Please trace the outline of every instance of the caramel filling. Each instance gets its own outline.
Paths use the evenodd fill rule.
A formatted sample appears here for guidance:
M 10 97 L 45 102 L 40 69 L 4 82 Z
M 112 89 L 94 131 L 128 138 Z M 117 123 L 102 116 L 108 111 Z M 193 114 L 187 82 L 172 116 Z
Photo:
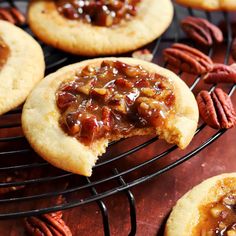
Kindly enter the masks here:
M 10 54 L 10 49 L 1 37 L 0 38 L 0 70 L 1 70 L 3 66 L 4 66 L 7 61 L 8 58 Z
M 123 20 L 128 20 L 137 14 L 137 5 L 142 0 L 57 0 L 55 2 L 58 10 L 60 14 L 67 18 L 72 20 L 76 19 L 80 19 L 85 22 L 93 24 L 93 25 L 109 27 L 113 25 L 118 24 Z
M 192 235 L 207 236 L 235 236 L 236 234 L 236 190 L 234 186 L 234 190 L 231 191 L 227 194 L 221 197 L 221 199 L 217 202 L 206 204 L 208 205 L 201 206 L 199 210 L 200 214 L 200 219 L 198 224 L 194 230 L 192 234 Z
M 117 61 L 103 61 L 100 66 L 96 67 L 90 65 L 77 72 L 74 78 L 70 81 L 62 83 L 56 93 L 56 100 L 57 106 L 61 114 L 59 122 L 63 130 L 68 134 L 75 137 L 86 145 L 103 137 L 110 139 L 117 137 L 129 136 L 130 132 L 136 128 L 156 127 L 165 126 L 167 118 L 174 109 L 174 101 L 173 86 L 170 80 L 154 73 L 149 73 L 139 65 L 133 66 Z

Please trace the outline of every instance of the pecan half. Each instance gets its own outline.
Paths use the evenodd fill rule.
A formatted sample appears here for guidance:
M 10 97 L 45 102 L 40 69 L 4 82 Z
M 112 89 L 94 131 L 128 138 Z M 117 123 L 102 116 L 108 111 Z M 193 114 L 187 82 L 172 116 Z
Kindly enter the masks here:
M 214 64 L 212 71 L 208 72 L 203 78 L 205 83 L 209 84 L 224 83 L 236 83 L 236 63 L 231 65 L 219 64 Z
M 58 212 L 45 214 L 40 216 L 34 217 L 34 216 L 26 218 L 25 221 L 25 228 L 28 234 L 33 236 L 37 235 L 52 236 L 72 236 L 72 234 L 69 228 L 66 224 L 62 218 L 62 213 L 63 212 L 59 211 Z
M 139 50 L 135 51 L 132 53 L 132 57 L 135 58 L 147 61 L 149 61 L 149 62 L 153 60 L 153 54 L 147 49 L 142 49 L 144 50 Z
M 38 235 L 47 236 L 72 236 L 72 234 L 69 228 L 66 224 L 63 219 L 62 220 L 63 215 L 62 211 L 58 211 L 56 212 L 50 213 L 38 216 L 34 216 L 26 218 L 25 219 L 25 228 L 28 234 L 34 236 Z M 61 195 L 56 199 L 56 205 L 60 204 L 66 201 L 65 200 Z
M 204 74 L 212 70 L 213 66 L 213 63 L 211 59 L 206 55 L 200 51 L 192 47 L 180 43 L 176 43 L 171 46 L 171 47 L 166 49 L 163 51 L 164 59 L 170 64 L 182 70 L 182 71 L 197 74 Z
M 191 38 L 198 43 L 199 43 L 206 46 L 211 46 L 215 42 L 219 43 L 223 41 L 223 35 L 220 29 L 216 26 L 205 19 L 196 17 L 194 17 L 188 16 L 190 17 L 187 17 L 181 21 L 181 26 L 184 32 Z
M 236 60 L 236 39 L 235 37 L 232 43 L 231 50 L 231 54 L 235 62 Z
M 206 91 L 202 91 L 198 94 L 197 99 L 200 114 L 205 123 L 207 124 L 211 127 L 215 129 L 219 129 L 222 128 L 226 129 L 231 128 L 236 125 L 236 115 L 230 98 L 222 89 L 218 88 L 217 88 L 210 94 Z
M 25 23 L 26 22 L 26 18 L 25 17 L 17 8 L 11 7 L 9 8 L 5 8 L 1 7 L 0 10 L 0 19 L 7 21 L 13 24 L 21 25 Z

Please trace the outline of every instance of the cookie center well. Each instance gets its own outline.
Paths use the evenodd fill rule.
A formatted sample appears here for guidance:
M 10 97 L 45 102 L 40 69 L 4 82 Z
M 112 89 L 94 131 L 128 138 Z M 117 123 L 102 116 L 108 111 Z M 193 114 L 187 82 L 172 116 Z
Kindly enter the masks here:
M 119 24 L 123 20 L 129 20 L 137 14 L 137 9 L 138 5 L 141 0 L 58 0 L 55 1 L 58 10 L 60 14 L 67 18 L 72 20 L 76 19 L 80 19 L 85 22 L 93 24 L 93 25 L 109 27 L 113 25 Z
M 1 36 L 0 37 L 0 70 L 1 70 L 7 61 L 8 58 L 10 54 L 10 49 Z
M 62 83 L 56 93 L 56 98 L 57 106 L 61 114 L 59 122 L 63 130 L 68 134 L 75 137 L 86 145 L 88 145 L 92 142 L 101 138 L 116 139 L 113 137 L 125 137 L 132 133 L 135 128 L 148 128 L 165 127 L 167 119 L 174 110 L 174 105 L 175 97 L 173 93 L 173 83 L 168 79 L 155 73 L 150 73 L 139 65 L 133 66 L 117 61 L 103 61 L 100 66 L 93 66 L 89 65 L 78 71 L 72 80 Z
M 234 189 L 220 198 L 218 202 L 209 203 L 209 204 L 201 206 L 199 210 L 200 217 L 199 222 L 191 235 L 208 236 L 232 236 L 236 235 L 236 190 L 234 186 Z M 225 181 L 232 182 L 229 184 L 235 183 L 235 180 L 231 179 L 225 179 Z

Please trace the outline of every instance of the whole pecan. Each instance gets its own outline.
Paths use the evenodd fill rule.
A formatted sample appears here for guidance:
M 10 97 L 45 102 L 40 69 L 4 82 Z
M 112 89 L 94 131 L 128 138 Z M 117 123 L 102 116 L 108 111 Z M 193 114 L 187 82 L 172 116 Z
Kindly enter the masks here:
M 25 221 L 25 227 L 28 234 L 34 236 L 38 235 L 49 236 L 72 236 L 72 234 L 69 228 L 66 224 L 62 218 L 62 213 L 63 212 L 59 211 L 58 212 L 45 214 L 40 216 L 34 217 L 34 216 L 26 218 Z
M 45 214 L 38 216 L 34 216 L 26 218 L 25 219 L 25 228 L 28 234 L 34 236 L 72 236 L 72 234 L 69 228 L 66 224 L 62 218 L 63 214 L 62 211 L 59 211 L 51 213 Z M 65 202 L 65 200 L 61 195 L 57 198 L 56 203 L 56 205 Z
M 206 46 L 210 46 L 215 42 L 219 43 L 223 41 L 223 35 L 221 30 L 216 26 L 205 19 L 201 18 L 188 16 L 189 17 L 187 17 L 181 21 L 181 26 L 183 30 L 187 35 L 198 43 L 199 43 Z
M 176 67 L 177 67 L 183 71 L 196 74 L 204 74 L 212 70 L 213 67 L 213 63 L 211 59 L 206 55 L 200 51 L 192 47 L 180 43 L 176 43 L 171 46 L 171 47 L 166 49 L 163 51 L 164 59 L 170 64 Z
M 209 84 L 224 83 L 236 83 L 236 63 L 231 65 L 219 64 L 214 64 L 212 71 L 208 72 L 203 78 L 205 83 Z
M 26 21 L 25 17 L 18 9 L 13 7 L 7 8 L 0 7 L 0 19 L 7 21 L 13 24 L 21 25 L 25 23 Z
M 236 60 L 236 37 L 235 37 L 232 43 L 231 50 L 231 54 L 235 62 Z
M 205 123 L 209 125 L 211 127 L 215 129 L 219 129 L 222 128 L 226 129 L 231 128 L 236 125 L 236 116 L 230 97 L 221 89 L 220 88 L 216 88 L 210 95 L 207 91 L 202 91 L 198 94 L 197 99 L 200 114 Z

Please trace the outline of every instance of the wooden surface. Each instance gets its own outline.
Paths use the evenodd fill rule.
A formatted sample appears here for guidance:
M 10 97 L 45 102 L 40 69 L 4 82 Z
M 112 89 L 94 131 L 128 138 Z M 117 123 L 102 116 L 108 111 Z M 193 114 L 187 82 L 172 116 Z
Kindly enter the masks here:
M 175 168 L 147 182 L 132 188 L 131 190 L 135 198 L 137 215 L 137 235 L 141 235 L 159 236 L 163 235 L 163 231 L 166 219 L 175 203 L 184 193 L 203 180 L 212 176 L 223 173 L 236 171 L 236 150 L 235 146 L 236 128 L 227 131 L 223 136 L 222 136 L 209 146 L 189 160 Z M 96 202 L 64 211 L 64 219 L 71 229 L 75 236 L 103 235 L 103 229 L 101 213 Z M 108 209 L 111 235 L 128 235 L 130 228 L 129 207 L 127 198 L 125 193 L 118 193 L 103 200 Z M 126 170 L 149 159 L 165 150 L 171 146 L 162 141 L 157 141 L 144 149 L 103 168 L 102 171 L 95 170 L 92 180 L 100 179 L 111 175 L 112 170 L 116 168 L 120 171 Z M 153 173 L 170 163 L 196 148 L 210 137 L 217 132 L 207 127 L 196 135 L 188 148 L 184 151 L 176 150 L 163 159 L 145 167 L 128 175 L 124 176 L 125 181 L 129 182 L 145 175 Z M 73 177 L 60 181 L 45 183 L 38 185 L 31 185 L 19 193 L 9 195 L 9 197 L 20 196 L 25 196 L 43 192 L 66 189 L 70 186 L 78 185 L 82 181 L 80 177 Z M 0 221 L 0 235 L 20 236 L 25 235 L 23 224 L 23 219 L 16 219 L 12 220 L 4 220 Z M 16 211 L 20 209 L 31 209 L 48 205 L 49 203 L 43 199 L 36 202 L 28 201 L 10 204 L 0 204 L 0 212 Z M 107 154 L 102 158 L 107 159 L 124 151 L 130 149 L 130 147 L 143 142 L 145 138 L 133 138 L 118 144 L 109 149 Z M 11 157 L 5 156 L 1 160 L 1 167 L 11 165 L 12 162 L 22 164 L 41 160 L 34 155 L 24 154 Z M 48 176 L 57 174 L 62 172 L 51 167 L 47 167 L 42 173 L 41 169 L 23 171 L 27 174 L 29 179 L 44 176 Z M 0 143 L 0 152 L 5 151 L 28 147 L 27 143 L 24 139 L 13 143 L 12 142 Z M 222 45 L 215 48 L 213 52 L 213 58 L 215 62 L 223 62 L 226 48 Z M 14 128 L 0 129 L 0 137 L 8 137 L 22 134 L 20 127 Z M 20 122 L 20 115 L 13 116 L 9 115 L 0 117 L 0 125 L 15 122 Z M 89 196 L 89 191 L 77 191 L 77 192 L 67 196 L 67 201 L 70 201 Z M 112 181 L 97 187 L 98 192 L 102 192 L 118 185 L 117 181 Z M 162 43 L 155 59 L 156 63 L 163 64 L 161 54 L 161 50 L 171 43 Z M 189 75 L 184 75 L 183 78 L 190 87 L 196 77 Z M 209 87 L 200 82 L 194 90 L 196 95 L 201 89 Z M 176 31 L 172 28 L 166 35 L 166 37 L 173 35 Z M 236 92 L 233 93 L 232 99 L 236 108 Z M 223 86 L 226 92 L 231 86 Z M 232 13 L 231 17 L 235 17 Z M 1 172 L 1 175 L 6 173 Z

